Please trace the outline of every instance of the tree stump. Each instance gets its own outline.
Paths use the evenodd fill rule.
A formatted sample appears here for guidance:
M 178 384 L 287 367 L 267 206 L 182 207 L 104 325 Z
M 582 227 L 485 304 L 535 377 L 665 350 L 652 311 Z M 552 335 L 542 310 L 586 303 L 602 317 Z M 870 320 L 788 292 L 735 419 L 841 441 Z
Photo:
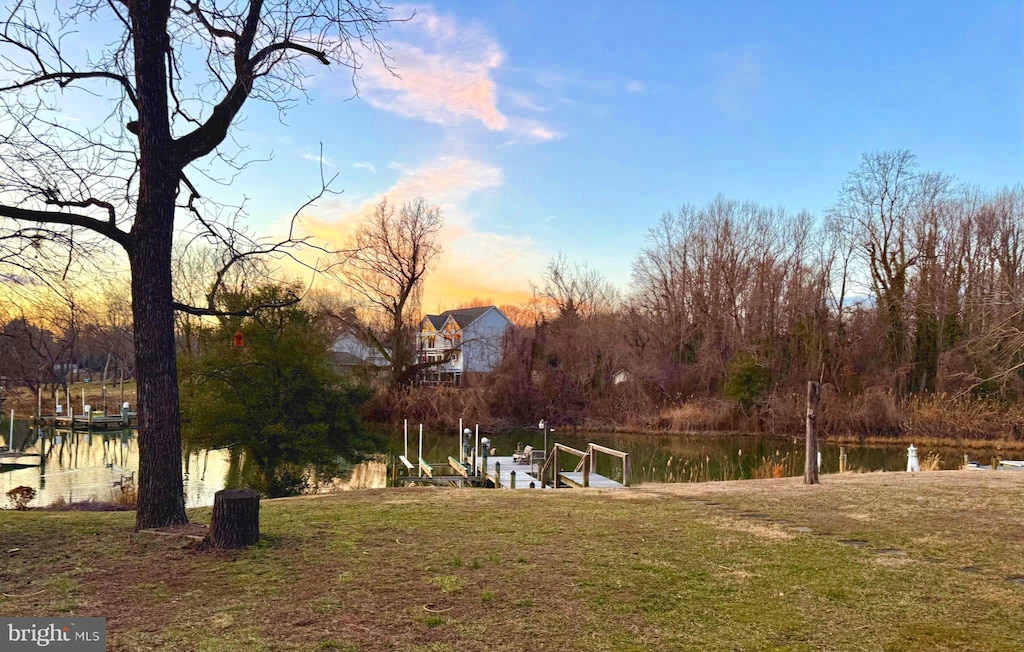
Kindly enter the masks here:
M 211 539 L 214 545 L 220 548 L 238 548 L 254 545 L 259 540 L 259 493 L 251 489 L 229 489 L 216 492 L 211 525 Z

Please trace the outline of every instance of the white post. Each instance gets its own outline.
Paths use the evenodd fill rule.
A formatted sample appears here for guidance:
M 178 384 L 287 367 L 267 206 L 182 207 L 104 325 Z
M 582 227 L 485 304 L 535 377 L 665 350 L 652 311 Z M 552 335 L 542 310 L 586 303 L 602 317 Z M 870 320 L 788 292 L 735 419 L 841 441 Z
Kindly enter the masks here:
M 912 444 L 907 450 L 908 457 L 907 472 L 920 472 L 920 466 L 916 447 Z M 993 466 L 993 470 L 995 470 L 995 466 Z
M 463 431 L 463 420 L 460 416 L 459 422 L 458 433 L 458 459 L 460 463 L 463 462 L 463 444 L 462 446 L 464 436 Z
M 84 384 L 81 389 L 82 397 L 82 408 L 83 414 L 86 412 L 85 407 L 86 403 L 85 402 L 85 391 Z
M 13 437 L 14 423 L 14 419 L 15 413 L 13 408 L 10 413 L 10 424 L 8 442 L 8 451 L 13 451 Z
M 473 464 L 474 472 L 476 469 L 477 461 L 479 458 L 479 446 L 480 442 L 479 433 L 479 424 L 475 424 L 475 443 L 473 455 Z
M 423 428 L 422 424 L 419 424 L 419 445 L 418 458 L 419 474 L 421 477 L 423 472 L 421 464 L 419 466 L 419 460 L 422 460 L 423 444 Z
M 408 448 L 408 421 L 406 418 L 404 421 L 404 451 L 406 459 L 408 459 L 408 455 L 409 451 Z
M 37 420 L 41 423 L 42 419 L 41 406 L 42 400 L 41 402 L 42 387 L 41 383 L 37 391 Z

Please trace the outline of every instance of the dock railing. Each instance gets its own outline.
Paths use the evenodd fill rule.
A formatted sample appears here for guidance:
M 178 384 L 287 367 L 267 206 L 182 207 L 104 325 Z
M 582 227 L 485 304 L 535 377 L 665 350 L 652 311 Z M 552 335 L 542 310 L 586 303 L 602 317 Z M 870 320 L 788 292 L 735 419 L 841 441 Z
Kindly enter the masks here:
M 622 483 L 625 486 L 629 486 L 629 479 L 631 468 L 630 457 L 629 453 L 593 443 L 589 443 L 587 452 L 589 461 L 585 460 L 581 460 L 577 466 L 576 471 L 584 471 L 585 480 L 589 474 L 585 466 L 585 461 L 589 467 L 589 471 L 596 469 L 596 461 L 595 456 L 598 452 L 621 459 L 623 468 Z
M 583 487 L 589 487 L 589 477 L 592 467 L 590 450 L 584 451 L 562 444 L 555 443 L 552 448 L 551 452 L 540 471 L 539 477 L 543 488 L 547 483 L 548 466 L 552 467 L 552 486 L 557 488 L 559 483 L 559 476 L 561 469 L 558 461 L 560 451 L 566 453 L 579 457 L 581 461 L 578 469 L 582 467 L 583 473 Z

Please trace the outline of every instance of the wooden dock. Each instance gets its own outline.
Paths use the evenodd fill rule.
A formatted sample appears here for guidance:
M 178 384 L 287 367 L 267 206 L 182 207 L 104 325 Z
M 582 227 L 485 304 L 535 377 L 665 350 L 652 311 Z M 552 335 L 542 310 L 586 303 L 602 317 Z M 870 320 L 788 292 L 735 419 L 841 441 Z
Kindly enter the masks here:
M 553 488 L 553 479 L 549 479 L 553 472 L 552 462 L 558 462 L 553 454 L 547 458 L 548 462 L 542 465 L 517 462 L 510 456 L 496 456 L 477 459 L 475 463 L 463 463 L 451 456 L 442 464 L 432 464 L 421 459 L 418 466 L 414 465 L 404 456 L 400 456 L 400 463 L 393 466 L 393 484 L 452 484 L 458 486 L 487 486 L 504 489 L 532 489 Z M 612 489 L 626 488 L 626 484 L 589 470 L 594 461 L 592 448 L 582 455 L 579 466 L 573 471 L 558 471 L 557 487 L 576 488 Z M 624 477 L 628 477 L 628 455 L 623 453 L 624 467 Z M 556 451 L 568 452 L 568 448 L 556 443 Z
M 591 473 L 589 477 L 589 488 L 606 489 L 620 489 L 626 486 L 617 481 L 596 473 Z M 584 487 L 583 472 L 563 472 L 559 474 L 561 482 L 575 488 L 580 488 Z
M 37 453 L 28 453 L 17 451 L 2 451 L 0 454 L 0 465 L 27 466 L 40 466 L 41 462 L 41 455 Z
M 495 488 L 512 489 L 544 488 L 538 477 L 534 475 L 537 471 L 536 465 L 514 463 L 512 456 L 496 456 L 486 458 L 486 468 L 483 467 L 485 458 L 478 458 L 476 466 L 477 473 L 494 484 Z M 515 471 L 515 487 L 512 486 L 512 475 Z
M 627 487 L 630 474 L 630 457 L 628 453 L 591 443 L 584 451 L 555 442 L 550 452 L 527 449 L 523 456 L 493 456 L 463 459 L 450 456 L 442 462 L 429 462 L 420 456 L 415 464 L 409 457 L 408 444 L 404 455 L 398 455 L 391 468 L 391 485 L 399 486 L 408 484 L 488 487 L 506 489 L 581 488 L 618 489 Z M 598 453 L 622 460 L 622 482 L 597 473 L 596 458 Z M 579 462 L 572 471 L 563 471 L 560 462 L 566 455 L 574 456 Z M 422 431 L 420 449 L 422 450 Z
M 77 430 L 99 430 L 122 429 L 130 427 L 137 416 L 137 412 L 126 412 L 116 415 L 107 415 L 103 413 L 94 413 L 67 415 L 43 415 L 39 421 L 42 425 Z

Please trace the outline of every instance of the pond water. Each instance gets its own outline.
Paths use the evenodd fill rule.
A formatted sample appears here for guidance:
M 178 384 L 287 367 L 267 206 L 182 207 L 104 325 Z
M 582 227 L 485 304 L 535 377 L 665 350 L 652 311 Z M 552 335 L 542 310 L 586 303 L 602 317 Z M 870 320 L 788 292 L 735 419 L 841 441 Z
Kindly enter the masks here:
M 803 471 L 804 441 L 799 438 L 707 434 L 690 436 L 599 433 L 578 434 L 570 431 L 548 433 L 548 443 L 557 442 L 583 450 L 591 442 L 631 453 L 632 484 L 651 482 L 687 482 L 801 475 Z M 47 505 L 61 498 L 70 501 L 93 500 L 112 501 L 120 490 L 115 484 L 139 469 L 136 433 L 132 431 L 74 432 L 35 428 L 29 422 L 15 421 L 13 449 L 42 454 L 42 465 L 24 467 L 0 466 L 0 495 L 22 484 L 38 490 L 33 506 Z M 187 507 L 212 505 L 214 492 L 239 484 L 241 475 L 240 455 L 221 450 L 185 452 L 183 459 Z M 387 481 L 387 460 L 405 452 L 405 443 L 401 430 L 386 432 L 386 457 L 350 468 L 346 476 L 325 486 L 323 490 L 382 487 Z M 855 471 L 902 471 L 907 467 L 905 446 L 847 446 L 848 468 Z M 425 430 L 423 457 L 434 464 L 456 455 L 459 443 L 457 428 Z M 499 455 L 509 455 L 519 443 L 544 448 L 544 433 L 538 430 L 486 435 Z M 943 468 L 959 468 L 965 449 L 920 447 L 919 455 L 922 460 L 933 454 L 939 456 Z M 822 473 L 838 472 L 840 445 L 822 442 Z M 621 481 L 621 463 L 615 458 L 598 455 L 596 472 Z M 415 460 L 418 454 L 418 429 L 409 428 L 409 458 Z M 0 421 L 0 450 L 8 447 L 8 424 Z M 999 452 L 971 450 L 971 459 L 987 460 Z M 576 463 L 566 455 L 565 469 Z M 0 496 L 0 506 L 7 506 L 5 496 Z
M 695 435 L 652 435 L 621 433 L 577 433 L 567 430 L 548 432 L 548 446 L 555 441 L 584 451 L 590 442 L 627 452 L 631 455 L 632 476 L 629 483 L 714 481 L 803 475 L 806 442 L 801 438 L 754 435 L 703 434 Z M 877 446 L 844 444 L 847 451 L 847 468 L 851 471 L 905 471 L 907 462 L 906 445 Z M 445 433 L 434 430 L 425 431 L 423 458 L 432 463 L 444 462 L 449 456 L 456 456 L 459 444 L 457 428 L 452 427 Z M 525 430 L 504 434 L 486 434 L 497 455 L 509 455 L 521 444 L 544 449 L 544 433 L 539 430 Z M 965 452 L 974 460 L 988 460 L 1000 452 L 923 446 L 918 449 L 919 459 L 923 461 L 931 455 L 937 456 L 943 469 L 960 468 Z M 840 444 L 821 441 L 822 473 L 836 473 L 839 469 Z M 621 481 L 621 460 L 605 455 L 598 455 L 596 472 Z M 389 455 L 404 454 L 404 435 L 400 432 L 389 436 Z M 418 429 L 409 428 L 409 459 L 415 463 L 418 453 Z M 562 470 L 575 466 L 578 460 L 566 454 Z

